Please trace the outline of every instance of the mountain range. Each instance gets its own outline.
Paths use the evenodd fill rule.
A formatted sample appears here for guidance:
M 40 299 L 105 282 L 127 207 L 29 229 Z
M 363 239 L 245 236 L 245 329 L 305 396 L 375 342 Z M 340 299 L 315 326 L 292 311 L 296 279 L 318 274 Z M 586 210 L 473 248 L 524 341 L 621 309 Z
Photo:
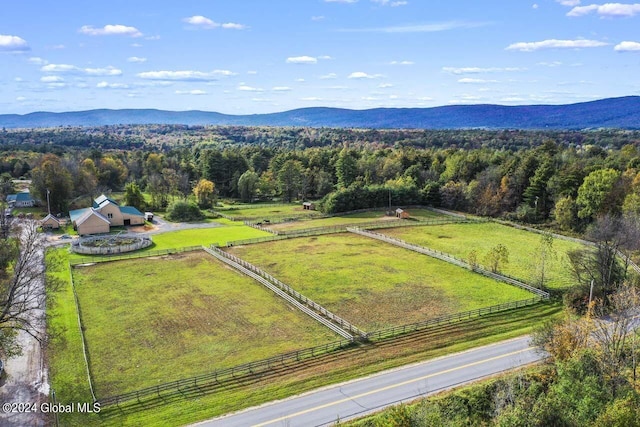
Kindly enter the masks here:
M 482 105 L 456 105 L 427 108 L 383 108 L 356 110 L 322 107 L 305 108 L 269 114 L 233 115 L 202 111 L 170 111 L 151 109 L 122 109 L 118 110 L 102 109 L 72 112 L 36 112 L 22 115 L 12 114 L 0 115 L 0 128 L 35 128 L 65 126 L 95 126 L 125 124 L 164 124 L 209 125 L 338 127 L 345 128 L 381 128 L 458 129 L 480 128 L 491 129 L 584 129 L 605 128 L 640 129 L 640 96 L 628 96 L 564 105 L 526 105 L 522 106 Z

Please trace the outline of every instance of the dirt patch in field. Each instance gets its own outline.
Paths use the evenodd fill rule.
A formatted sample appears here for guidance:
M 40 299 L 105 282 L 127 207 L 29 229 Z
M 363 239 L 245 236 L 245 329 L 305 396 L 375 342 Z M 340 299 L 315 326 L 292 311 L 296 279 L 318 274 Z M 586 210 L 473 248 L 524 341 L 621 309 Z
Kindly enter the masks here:
M 377 292 L 373 293 L 365 290 L 361 291 L 359 295 L 344 301 L 335 308 L 336 314 L 343 317 L 350 322 L 369 331 L 393 326 L 397 326 L 424 321 L 452 313 L 452 301 L 450 301 L 440 293 L 429 287 L 420 285 L 402 284 L 384 292 Z

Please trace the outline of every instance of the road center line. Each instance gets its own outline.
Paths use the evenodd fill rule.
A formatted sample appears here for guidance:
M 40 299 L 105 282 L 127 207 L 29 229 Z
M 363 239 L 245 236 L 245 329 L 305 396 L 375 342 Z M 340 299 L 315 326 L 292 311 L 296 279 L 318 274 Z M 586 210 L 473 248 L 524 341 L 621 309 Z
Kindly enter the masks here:
M 400 383 L 394 384 L 346 398 L 345 398 L 304 410 L 262 423 L 256 424 L 252 427 L 261 427 L 291 418 L 302 415 L 322 409 L 374 394 L 420 381 L 444 374 L 489 362 L 512 356 L 532 350 L 535 347 L 527 347 L 527 348 L 502 355 L 474 362 L 464 365 L 409 380 Z

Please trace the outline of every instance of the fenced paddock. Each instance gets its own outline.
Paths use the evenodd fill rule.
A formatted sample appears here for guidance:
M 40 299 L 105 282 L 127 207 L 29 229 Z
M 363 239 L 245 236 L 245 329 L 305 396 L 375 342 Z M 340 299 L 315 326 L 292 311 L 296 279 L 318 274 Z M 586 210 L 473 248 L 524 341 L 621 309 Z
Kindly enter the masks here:
M 509 263 L 500 267 L 501 272 L 514 277 L 527 283 L 536 283 L 536 251 L 540 244 L 541 237 L 540 233 L 535 233 L 492 222 L 474 222 L 470 223 L 446 224 L 435 227 L 415 227 L 410 230 L 399 228 L 378 230 L 379 233 L 449 254 L 467 261 L 471 250 L 475 250 L 480 264 L 485 264 L 483 259 L 490 249 L 499 244 L 505 245 L 509 252 Z M 581 243 L 554 238 L 553 245 L 556 256 L 547 261 L 545 286 L 554 289 L 563 288 L 573 284 L 573 280 L 569 272 L 568 261 L 566 254 L 569 250 L 579 249 L 584 247 Z
M 366 331 L 370 331 L 422 321 L 450 314 L 533 297 L 528 292 L 473 273 L 468 270 L 400 248 L 353 234 L 333 234 L 270 242 L 255 245 L 233 246 L 225 250 L 257 266 L 347 321 Z
M 79 303 L 95 392 L 98 398 L 121 394 L 179 379 L 255 361 L 281 354 L 336 341 L 340 337 L 298 311 L 291 309 L 287 304 L 252 280 L 233 271 L 201 250 L 168 257 L 127 260 L 72 269 Z

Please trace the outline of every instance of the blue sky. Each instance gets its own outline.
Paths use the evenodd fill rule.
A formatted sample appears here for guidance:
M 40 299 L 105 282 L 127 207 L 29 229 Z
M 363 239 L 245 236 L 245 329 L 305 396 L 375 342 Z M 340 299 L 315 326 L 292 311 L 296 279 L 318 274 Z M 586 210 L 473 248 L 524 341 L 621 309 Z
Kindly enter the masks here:
M 265 113 L 312 106 L 325 106 L 361 109 L 379 107 L 426 107 L 455 104 L 497 103 L 506 105 L 570 103 L 615 96 L 640 95 L 640 3 L 594 3 L 577 0 L 432 0 L 275 0 L 87 1 L 6 1 L 0 8 L 0 113 L 26 113 L 34 111 L 72 111 L 99 108 L 154 108 L 174 110 L 196 109 L 234 114 Z

